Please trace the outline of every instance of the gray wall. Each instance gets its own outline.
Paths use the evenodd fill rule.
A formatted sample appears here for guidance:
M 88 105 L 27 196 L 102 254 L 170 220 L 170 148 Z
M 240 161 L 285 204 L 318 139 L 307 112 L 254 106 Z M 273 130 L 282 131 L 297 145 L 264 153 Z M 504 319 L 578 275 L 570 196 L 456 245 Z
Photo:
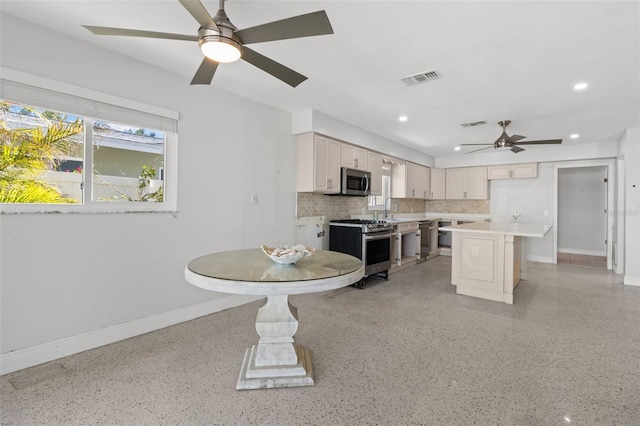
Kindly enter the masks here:
M 579 168 L 563 168 L 558 170 L 558 251 L 573 253 L 579 253 L 606 256 L 606 223 L 605 219 L 606 199 L 606 187 L 604 181 L 606 174 L 606 167 L 583 167 Z
M 89 333 L 98 335 L 103 329 L 186 310 L 220 299 L 219 307 L 232 306 L 224 302 L 233 296 L 201 290 L 184 282 L 183 271 L 189 260 L 207 253 L 224 250 L 272 245 L 290 244 L 294 241 L 295 189 L 295 140 L 291 133 L 291 114 L 241 98 L 214 87 L 189 85 L 190 78 L 175 75 L 6 15 L 1 15 L 1 65 L 5 67 L 180 112 L 178 214 L 57 214 L 0 215 L 1 352 L 12 356 L 14 351 Z M 250 193 L 259 194 L 259 204 L 250 204 Z M 60 235 L 73 239 L 73 243 L 59 244 Z

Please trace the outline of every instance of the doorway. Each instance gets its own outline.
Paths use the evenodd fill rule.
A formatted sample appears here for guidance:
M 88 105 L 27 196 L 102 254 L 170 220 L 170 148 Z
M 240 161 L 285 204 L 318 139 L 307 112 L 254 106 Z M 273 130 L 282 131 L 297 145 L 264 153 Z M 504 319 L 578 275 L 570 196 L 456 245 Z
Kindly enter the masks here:
M 609 186 L 612 182 L 613 165 L 608 162 L 596 161 L 555 165 L 555 189 L 556 193 L 555 202 L 554 229 L 554 263 L 569 263 L 579 265 L 612 268 L 612 223 L 608 219 L 608 212 L 613 210 L 613 191 L 609 190 Z

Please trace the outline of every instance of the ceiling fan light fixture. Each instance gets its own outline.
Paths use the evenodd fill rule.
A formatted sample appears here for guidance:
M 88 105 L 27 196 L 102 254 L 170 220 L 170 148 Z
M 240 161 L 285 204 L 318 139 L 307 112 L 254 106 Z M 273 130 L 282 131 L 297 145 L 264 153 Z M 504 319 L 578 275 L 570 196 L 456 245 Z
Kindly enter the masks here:
M 231 37 L 226 37 L 213 30 L 207 29 L 201 29 L 198 43 L 203 54 L 211 60 L 221 63 L 228 63 L 233 62 L 241 58 L 242 54 L 242 46 L 240 42 Z

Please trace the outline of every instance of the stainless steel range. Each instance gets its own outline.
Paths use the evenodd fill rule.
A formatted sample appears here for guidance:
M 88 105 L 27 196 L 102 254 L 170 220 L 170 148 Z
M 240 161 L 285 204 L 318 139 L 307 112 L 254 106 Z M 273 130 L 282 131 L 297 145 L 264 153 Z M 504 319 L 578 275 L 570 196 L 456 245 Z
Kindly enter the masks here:
M 365 269 L 365 276 L 382 275 L 386 280 L 388 276 L 388 271 L 391 266 L 391 242 L 393 227 L 385 221 L 381 221 L 354 219 L 330 221 L 330 241 L 329 246 L 330 250 L 346 253 L 362 259 Z

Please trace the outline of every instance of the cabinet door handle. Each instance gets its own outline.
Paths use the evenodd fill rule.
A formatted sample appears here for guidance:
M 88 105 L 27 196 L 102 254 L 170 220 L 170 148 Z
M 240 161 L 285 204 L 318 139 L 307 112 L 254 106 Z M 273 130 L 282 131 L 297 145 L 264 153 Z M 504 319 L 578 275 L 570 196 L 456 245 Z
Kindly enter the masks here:
M 465 200 L 467 197 L 467 193 L 465 190 L 464 195 Z
M 429 198 L 433 198 L 433 192 L 431 192 L 431 197 Z
M 415 196 L 415 189 L 412 189 L 412 196 Z
M 358 160 L 356 157 L 354 160 L 354 167 L 357 168 L 358 166 Z
M 509 177 L 513 177 L 513 170 L 510 169 L 509 172 Z
M 329 190 L 332 186 L 331 184 L 332 180 L 330 179 L 328 179 L 327 182 L 327 187 Z

